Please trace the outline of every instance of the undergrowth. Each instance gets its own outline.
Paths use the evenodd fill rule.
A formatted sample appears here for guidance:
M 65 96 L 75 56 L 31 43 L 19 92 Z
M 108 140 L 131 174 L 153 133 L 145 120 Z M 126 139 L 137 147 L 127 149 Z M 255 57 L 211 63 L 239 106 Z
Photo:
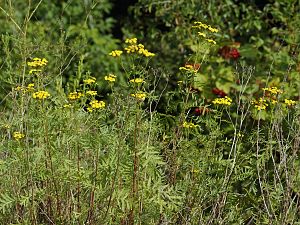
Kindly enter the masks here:
M 201 68 L 209 63 L 207 59 L 216 46 L 215 35 L 222 31 L 201 22 L 196 22 L 189 27 L 197 51 L 190 56 L 190 61 L 184 65 L 179 65 L 174 90 L 167 89 L 175 77 L 161 68 L 151 68 L 151 61 L 159 52 L 153 53 L 135 38 L 126 39 L 120 48 L 107 53 L 106 58 L 115 60 L 121 69 L 119 73 L 100 74 L 86 69 L 86 55 L 80 55 L 76 64 L 68 63 L 64 50 L 58 52 L 58 46 L 46 49 L 38 48 L 27 39 L 26 32 L 32 16 L 28 15 L 24 26 L 20 27 L 20 36 L 17 40 L 8 34 L 1 37 L 5 61 L 1 66 L 4 72 L 6 85 L 2 92 L 6 96 L 1 100 L 0 191 L 0 224 L 295 224 L 299 224 L 300 178 L 299 170 L 300 118 L 299 102 L 293 99 L 283 84 L 286 80 L 276 86 L 267 83 L 253 92 L 251 87 L 256 68 L 236 63 L 234 87 L 228 94 L 216 89 L 218 97 L 206 99 L 200 91 L 205 84 L 198 80 Z M 64 78 L 63 71 L 71 69 L 73 76 Z M 16 21 L 11 17 L 7 17 L 12 22 Z M 64 45 L 62 36 L 60 47 Z

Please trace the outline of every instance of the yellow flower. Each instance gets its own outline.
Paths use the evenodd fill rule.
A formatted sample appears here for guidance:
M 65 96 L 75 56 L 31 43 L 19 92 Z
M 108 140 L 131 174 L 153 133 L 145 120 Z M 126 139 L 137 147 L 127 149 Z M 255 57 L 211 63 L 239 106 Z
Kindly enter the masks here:
M 205 39 L 206 35 L 206 34 L 201 32 L 198 32 L 198 35 L 204 37 Z
M 284 102 L 286 105 L 291 106 L 295 105 L 296 103 L 297 102 L 292 100 L 286 99 L 285 98 Z
M 8 129 L 10 129 L 11 126 L 9 124 L 5 124 L 4 123 L 3 128 Z
M 230 106 L 232 102 L 232 99 L 227 96 L 223 97 L 225 98 L 218 98 L 211 102 L 214 104 L 217 105 L 228 105 Z
M 252 104 L 254 104 L 254 106 L 258 111 L 265 110 L 267 108 L 268 104 L 266 103 L 266 99 L 260 98 L 257 102 L 257 100 L 252 101 Z
M 267 88 L 262 88 L 263 91 L 270 92 L 272 94 L 281 94 L 284 92 L 282 90 L 277 88 L 278 87 L 271 87 Z
M 192 72 L 197 72 L 197 69 L 194 68 L 193 65 L 187 64 L 183 67 L 179 67 L 179 70 L 184 71 L 182 70 Z
M 28 83 L 27 90 L 28 91 L 34 91 L 34 88 L 35 84 L 34 83 L 30 83 L 29 85 Z
M 109 55 L 114 57 L 118 57 L 124 52 L 120 50 L 115 50 L 111 52 L 110 51 Z
M 199 173 L 199 170 L 195 169 L 191 170 L 192 173 Z
M 84 83 L 89 85 L 96 82 L 96 78 L 95 77 L 91 77 L 82 81 L 84 82 Z
M 145 56 L 146 57 L 151 57 L 155 56 L 155 54 L 150 52 L 146 49 L 145 49 L 143 44 L 137 44 L 137 43 L 133 41 L 129 42 L 129 41 L 125 43 L 127 43 L 132 44 L 124 48 L 124 49 L 128 54 L 137 52 L 137 53 Z
M 35 99 L 42 100 L 47 98 L 51 96 L 50 95 L 47 91 L 36 91 L 38 92 L 33 93 L 32 97 Z
M 13 137 L 17 140 L 21 139 L 25 137 L 25 135 L 19 132 L 14 132 L 13 135 Z
M 217 44 L 216 41 L 215 41 L 212 39 L 205 39 L 208 40 L 206 41 L 215 45 Z
M 109 74 L 107 77 L 106 75 L 104 79 L 110 82 L 115 82 L 116 78 L 116 76 L 112 74 Z
M 137 42 L 137 38 L 130 38 L 132 39 L 127 39 L 126 38 L 125 43 L 132 44 L 136 44 Z
M 184 121 L 183 123 L 183 127 L 186 128 L 194 128 L 198 126 L 191 122 Z
M 63 105 L 63 108 L 70 108 L 71 106 L 71 104 L 67 104 Z
M 213 33 L 217 33 L 219 30 L 215 28 L 213 28 L 210 26 L 209 25 L 208 30 L 211 31 Z
M 139 93 L 131 94 L 131 96 L 137 98 L 135 99 L 143 100 L 141 101 L 145 100 L 146 96 L 146 93 L 142 92 L 137 92 Z
M 90 90 L 86 92 L 87 95 L 96 96 L 97 95 L 97 91 L 92 91 Z
M 42 72 L 42 70 L 38 69 L 31 69 L 29 72 L 29 74 L 34 74 Z
M 142 83 L 144 80 L 141 78 L 134 78 L 136 79 L 132 79 L 128 82 L 133 83 Z
M 37 58 L 33 58 L 34 59 L 30 62 L 27 62 L 27 65 L 31 67 L 41 67 L 47 65 L 48 61 L 44 58 L 43 59 Z M 37 72 L 36 70 L 35 72 Z
M 216 33 L 220 31 L 216 28 L 211 27 L 211 26 L 201 22 L 196 21 L 196 22 L 193 23 L 196 25 L 192 26 L 192 28 L 196 28 L 201 29 L 203 28 L 208 30 L 213 33 Z
M 85 95 L 79 92 L 75 92 L 77 91 L 69 93 L 68 98 L 68 99 L 73 100 L 75 100 L 80 98 Z
M 151 57 L 155 56 L 155 54 L 150 52 L 146 49 L 144 49 L 140 48 L 139 50 L 139 54 L 143 54 L 145 57 Z
M 95 109 L 97 109 L 104 108 L 105 106 L 105 102 L 103 101 L 94 100 L 89 103 L 90 105 L 91 106 L 86 109 L 90 112 L 91 112 Z
M 16 91 L 22 91 L 23 89 L 23 87 L 19 86 L 18 86 L 13 89 Z
M 274 104 L 278 103 L 278 101 L 273 99 L 271 99 L 271 104 L 276 105 Z
M 139 49 L 138 45 L 131 45 L 129 46 L 124 48 L 124 51 L 125 49 L 128 54 L 130 53 L 133 53 L 137 51 L 139 51 Z

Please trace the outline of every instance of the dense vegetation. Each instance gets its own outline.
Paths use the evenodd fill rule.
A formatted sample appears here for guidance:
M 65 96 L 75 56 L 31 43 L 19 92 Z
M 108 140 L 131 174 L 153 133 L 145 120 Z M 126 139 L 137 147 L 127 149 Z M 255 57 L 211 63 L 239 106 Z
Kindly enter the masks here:
M 0 224 L 281 224 L 299 224 L 300 218 L 300 57 L 299 52 L 300 34 L 300 3 L 296 0 L 245 1 L 227 0 L 222 2 L 198 0 L 155 1 L 145 0 L 130 1 L 84 0 L 45 1 L 41 0 L 1 0 L 0 5 L 0 54 L 1 79 L 0 100 Z

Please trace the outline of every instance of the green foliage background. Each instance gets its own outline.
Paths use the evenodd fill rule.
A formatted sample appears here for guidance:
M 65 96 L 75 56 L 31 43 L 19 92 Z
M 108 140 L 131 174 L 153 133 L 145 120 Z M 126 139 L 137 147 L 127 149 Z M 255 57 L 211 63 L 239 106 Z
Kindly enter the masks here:
M 300 163 L 299 159 L 300 139 L 299 105 L 300 95 L 300 57 L 299 53 L 300 5 L 298 0 L 250 1 L 221 1 L 189 0 L 161 1 L 139 0 L 135 1 L 79 0 L 47 1 L 39 0 L 0 0 L 0 74 L 0 184 L 0 224 L 15 224 L 299 224 L 300 180 Z M 73 91 L 88 91 L 82 80 L 91 76 L 97 77 L 97 85 L 89 87 L 101 93 L 95 98 L 106 102 L 106 107 L 98 112 L 88 114 L 87 106 L 92 99 L 87 97 L 73 104 L 71 108 L 63 108 L 69 102 L 67 94 Z M 127 56 L 122 60 L 111 57 L 107 53 L 123 47 L 125 39 L 135 37 L 156 55 L 150 60 Z M 276 95 L 277 105 L 269 105 L 266 111 L 256 111 L 250 101 L 266 95 L 261 88 L 274 86 L 284 90 L 282 94 Z M 200 40 L 191 27 L 196 20 L 220 29 L 213 37 L 218 44 L 211 46 Z M 25 86 L 33 82 L 51 93 L 51 100 L 38 102 L 28 93 L 21 94 L 15 90 L 16 86 Z M 49 62 L 40 78 L 29 75 L 26 62 L 35 57 L 46 58 Z M 215 88 L 220 89 L 234 100 L 230 107 L 214 106 L 212 102 L 217 96 L 211 91 Z M 239 50 L 240 58 L 223 58 L 219 50 L 226 45 Z M 178 70 L 187 63 L 200 65 L 200 69 L 194 73 Z M 144 90 L 148 95 L 145 101 L 135 100 L 129 93 Z M 145 82 L 137 87 L 127 83 L 131 78 L 142 77 Z M 112 86 L 103 78 L 110 73 L 115 74 L 118 79 Z M 26 134 L 24 139 L 18 141 L 13 138 L 13 131 L 21 131 Z M 298 101 L 295 107 L 284 104 L 284 98 Z M 187 129 L 182 125 L 187 121 L 196 125 L 191 129 Z M 202 110 L 199 115 L 194 109 Z

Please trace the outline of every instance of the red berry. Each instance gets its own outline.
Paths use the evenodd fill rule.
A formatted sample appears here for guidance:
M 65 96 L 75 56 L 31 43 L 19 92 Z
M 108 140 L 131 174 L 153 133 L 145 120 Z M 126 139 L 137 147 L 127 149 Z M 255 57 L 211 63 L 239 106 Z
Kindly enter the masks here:
M 220 97 L 224 97 L 228 95 L 223 91 L 217 88 L 213 88 L 212 91 L 212 93 Z
M 240 57 L 240 53 L 239 52 L 236 48 L 232 48 L 230 52 L 230 54 L 231 58 L 236 59 L 238 59 Z

